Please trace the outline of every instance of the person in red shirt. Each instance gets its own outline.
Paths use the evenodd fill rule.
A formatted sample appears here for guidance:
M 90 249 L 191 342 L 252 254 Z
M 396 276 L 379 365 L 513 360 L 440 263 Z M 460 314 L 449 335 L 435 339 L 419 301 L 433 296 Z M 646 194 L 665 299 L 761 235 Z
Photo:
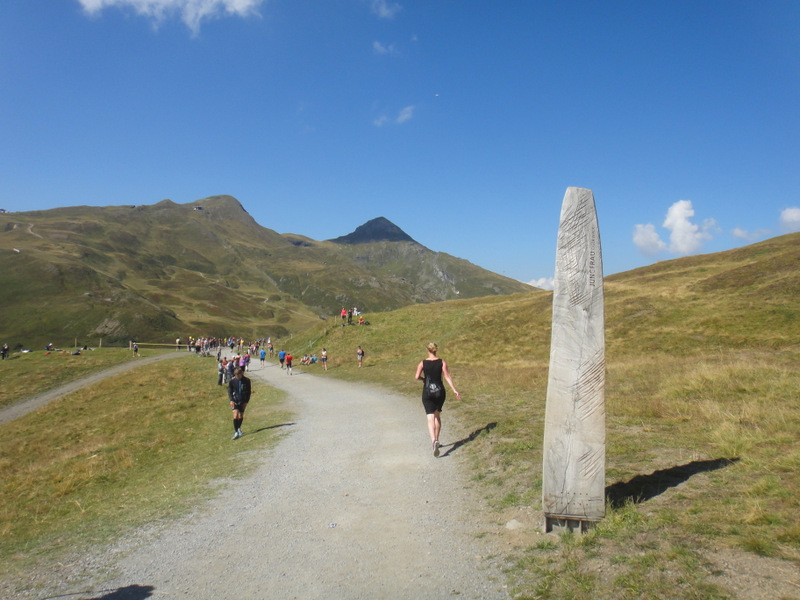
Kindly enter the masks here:
M 285 359 L 286 367 L 288 375 L 292 375 L 292 362 L 293 358 L 290 352 L 287 352 Z

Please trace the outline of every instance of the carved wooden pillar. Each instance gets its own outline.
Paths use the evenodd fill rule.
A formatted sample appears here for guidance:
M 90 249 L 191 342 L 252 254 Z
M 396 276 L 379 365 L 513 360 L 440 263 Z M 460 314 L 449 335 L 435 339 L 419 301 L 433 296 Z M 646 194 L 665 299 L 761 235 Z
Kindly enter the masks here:
M 594 200 L 591 190 L 571 187 L 566 190 L 562 206 L 558 236 L 555 274 L 550 362 L 546 404 L 543 455 L 543 508 L 545 515 L 545 531 L 560 530 L 583 531 L 605 516 L 605 406 L 604 301 L 601 247 Z

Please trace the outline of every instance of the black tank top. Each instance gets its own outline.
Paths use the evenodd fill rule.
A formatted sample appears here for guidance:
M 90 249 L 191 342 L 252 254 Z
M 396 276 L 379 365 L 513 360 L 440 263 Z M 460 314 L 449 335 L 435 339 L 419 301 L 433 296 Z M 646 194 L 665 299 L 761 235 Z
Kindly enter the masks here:
M 423 360 L 423 371 L 425 378 L 437 383 L 443 388 L 442 374 L 443 368 L 443 363 L 442 359 L 436 359 L 434 360 Z

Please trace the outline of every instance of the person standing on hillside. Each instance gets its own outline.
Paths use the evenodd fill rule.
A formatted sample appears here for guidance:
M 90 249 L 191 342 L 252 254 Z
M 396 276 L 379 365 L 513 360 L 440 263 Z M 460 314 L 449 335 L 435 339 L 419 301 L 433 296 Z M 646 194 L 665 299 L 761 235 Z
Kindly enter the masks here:
M 323 346 L 321 353 L 321 361 L 323 366 L 323 370 L 326 371 L 328 370 L 327 365 L 327 357 L 328 359 L 326 347 L 325 349 Z
M 365 353 L 361 346 L 359 345 L 357 350 L 357 354 L 358 368 L 361 368 L 365 354 Z
M 2 360 L 4 360 L 7 358 L 9 351 L 9 347 L 7 343 L 3 343 L 2 350 L 0 350 L 0 355 L 2 356 Z
M 245 410 L 250 400 L 252 389 L 250 379 L 244 376 L 244 372 L 241 368 L 237 368 L 234 373 L 234 378 L 229 382 L 228 389 L 228 393 L 233 416 L 234 435 L 232 439 L 239 439 L 243 434 L 241 427 Z
M 344 327 L 347 316 L 347 311 L 343 306 L 341 310 L 342 327 Z
M 428 428 L 432 444 L 434 457 L 438 457 L 440 453 L 439 435 L 442 427 L 441 414 L 446 397 L 446 393 L 442 379 L 446 380 L 457 399 L 462 399 L 459 393 L 455 388 L 446 362 L 437 356 L 438 346 L 435 342 L 429 342 L 426 347 L 428 356 L 419 363 L 415 376 L 415 380 L 425 380 L 422 395 L 422 402 L 426 415 Z

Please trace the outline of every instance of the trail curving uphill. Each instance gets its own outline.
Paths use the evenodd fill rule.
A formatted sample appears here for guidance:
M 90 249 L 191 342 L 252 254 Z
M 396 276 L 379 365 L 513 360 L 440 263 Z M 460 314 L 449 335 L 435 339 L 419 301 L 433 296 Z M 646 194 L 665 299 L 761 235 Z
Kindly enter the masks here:
M 4 424 L 27 414 L 43 406 L 56 399 L 107 378 L 150 363 L 172 358 L 187 356 L 187 353 L 174 353 L 170 352 L 144 358 L 137 358 L 86 376 L 29 398 L 0 410 L 0 425 Z
M 230 480 L 220 496 L 197 507 L 193 513 L 170 524 L 145 527 L 80 565 L 73 565 L 58 575 L 64 582 L 48 590 L 74 599 L 159 597 L 189 599 L 297 598 L 302 599 L 508 599 L 498 554 L 484 535 L 489 527 L 475 491 L 468 483 L 467 436 L 458 434 L 444 411 L 443 450 L 438 460 L 432 456 L 420 401 L 373 386 L 339 381 L 312 367 L 314 376 L 295 369 L 293 377 L 273 364 L 249 372 L 254 386 L 268 384 L 286 391 L 295 417 L 282 441 L 273 449 L 253 457 L 261 464 L 246 478 Z M 262 428 L 281 424 L 249 421 L 245 415 L 243 440 L 226 440 L 231 444 L 241 443 Z

